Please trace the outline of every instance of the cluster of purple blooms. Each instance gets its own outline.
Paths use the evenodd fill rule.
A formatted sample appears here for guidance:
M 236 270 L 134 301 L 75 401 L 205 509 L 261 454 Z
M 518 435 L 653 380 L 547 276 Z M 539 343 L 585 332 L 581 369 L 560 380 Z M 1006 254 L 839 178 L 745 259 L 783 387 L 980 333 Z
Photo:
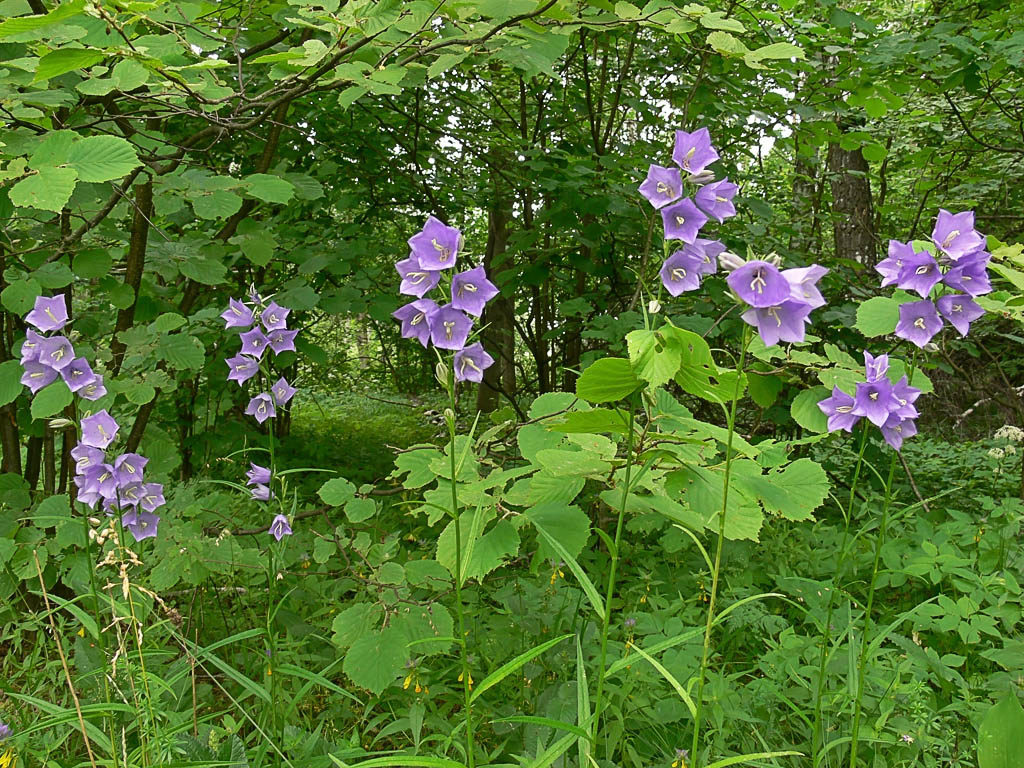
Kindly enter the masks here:
M 987 269 L 991 255 L 985 251 L 986 238 L 974 229 L 974 212 L 966 211 L 954 214 L 940 208 L 931 238 L 938 254 L 926 246 L 917 251 L 914 244 L 890 240 L 887 257 L 874 268 L 883 276 L 882 287 L 894 285 L 901 289 L 918 293 L 923 300 L 900 304 L 899 321 L 894 331 L 897 336 L 923 347 L 943 328 L 945 319 L 964 337 L 968 334 L 971 323 L 986 313 L 973 298 L 992 291 Z M 933 302 L 929 297 L 934 290 L 938 294 Z
M 708 128 L 701 128 L 694 132 L 676 131 L 673 158 L 678 168 L 650 165 L 646 178 L 638 190 L 662 215 L 665 240 L 680 240 L 683 246 L 667 257 L 660 271 L 661 281 L 672 296 L 699 289 L 702 277 L 716 272 L 718 256 L 725 251 L 725 245 L 718 241 L 699 237 L 700 229 L 712 218 L 720 224 L 737 213 L 732 201 L 739 188 L 726 178 L 714 182 L 714 174 L 706 168 L 720 158 L 712 145 Z M 684 197 L 684 181 L 698 187 L 693 197 Z
M 74 482 L 78 490 L 77 500 L 94 509 L 99 502 L 109 515 L 118 509 L 122 514 L 122 523 L 138 541 L 156 536 L 160 518 L 154 512 L 165 503 L 162 484 L 144 482 L 144 469 L 148 459 L 136 453 L 123 453 L 108 463 L 106 453 L 121 428 L 105 409 L 82 419 L 80 442 L 70 451 L 75 463 Z M 60 376 L 72 392 L 87 400 L 95 401 L 107 394 L 102 377 L 94 372 L 86 358 L 76 357 L 70 341 L 63 335 L 43 336 L 29 328 L 21 350 L 21 361 L 24 371 L 21 381 L 34 394 Z M 53 297 L 37 297 L 33 307 L 24 320 L 43 333 L 52 334 L 63 329 L 69 318 L 65 297 L 61 294 Z
M 44 336 L 29 328 L 21 348 L 21 364 L 25 371 L 20 381 L 34 394 L 61 376 L 71 391 L 88 400 L 95 401 L 108 394 L 102 376 L 94 372 L 86 358 L 76 356 L 71 342 L 63 335 L 55 333 L 62 330 L 68 322 L 69 316 L 64 294 L 51 297 L 37 296 L 33 308 L 24 318 L 26 322 L 45 334 L 54 334 Z
M 803 342 L 811 310 L 825 305 L 826 301 L 817 287 L 818 280 L 829 271 L 819 265 L 781 270 L 778 266 L 776 257 L 771 260 L 752 260 L 745 263 L 727 251 L 719 257 L 724 269 L 731 270 L 726 282 L 737 297 L 750 307 L 741 316 L 745 322 L 756 328 L 766 347 L 780 342 Z
M 865 380 L 856 384 L 855 395 L 851 396 L 837 387 L 833 387 L 832 395 L 818 403 L 819 408 L 829 418 L 827 423 L 829 432 L 841 429 L 851 432 L 861 418 L 865 418 L 878 427 L 887 443 L 896 450 L 900 450 L 904 439 L 917 433 L 915 421 L 919 414 L 914 404 L 922 391 L 910 386 L 907 377 L 903 376 L 894 384 L 887 375 L 889 366 L 888 355 L 874 357 L 865 351 Z
M 463 244 L 461 232 L 430 215 L 422 230 L 408 240 L 411 251 L 407 258 L 395 264 L 401 278 L 400 293 L 417 298 L 392 313 L 401 323 L 401 336 L 419 341 L 425 348 L 432 343 L 436 348 L 455 351 L 453 367 L 456 381 L 482 382 L 484 370 L 495 362 L 480 343 L 467 344 L 473 324 L 471 317 L 481 317 L 487 303 L 500 293 L 498 289 L 487 277 L 484 267 L 480 266 L 455 274 L 446 271 L 454 267 Z M 425 296 L 440 284 L 442 275 L 452 275 L 448 293 L 450 301 L 441 305 Z

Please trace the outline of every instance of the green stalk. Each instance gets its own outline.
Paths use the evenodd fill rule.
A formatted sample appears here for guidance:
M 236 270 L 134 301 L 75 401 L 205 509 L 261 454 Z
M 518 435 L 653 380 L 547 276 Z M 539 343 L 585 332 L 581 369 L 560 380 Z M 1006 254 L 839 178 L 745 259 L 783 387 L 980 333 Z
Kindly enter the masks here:
M 829 593 L 826 620 L 824 626 L 819 659 L 818 682 L 816 693 L 811 753 L 815 768 L 819 762 L 818 754 L 821 747 L 821 733 L 822 701 L 824 693 L 825 670 L 831 631 L 831 625 L 835 604 L 835 596 L 844 571 L 850 527 L 853 515 L 853 506 L 855 499 L 855 494 L 863 463 L 869 427 L 866 421 L 862 425 L 857 461 L 851 484 L 843 537 L 840 549 L 840 555 L 836 566 L 835 581 Z
M 618 512 L 613 548 L 610 553 L 611 559 L 607 584 L 602 621 L 598 677 L 594 703 L 594 712 L 592 730 L 592 742 L 596 745 L 601 715 L 604 686 L 606 676 L 607 644 L 616 579 L 623 525 L 631 481 L 631 471 L 633 460 L 635 413 L 634 401 L 629 399 L 629 420 L 627 434 L 626 459 L 622 497 Z
M 862 711 L 862 697 L 864 685 L 864 670 L 871 627 L 871 616 L 881 552 L 885 541 L 891 498 L 891 492 L 897 461 L 897 453 L 894 449 L 890 465 L 889 475 L 886 483 L 883 509 L 879 533 L 877 538 L 865 612 L 864 627 L 857 668 L 858 678 L 850 750 L 850 768 L 856 768 L 860 723 Z
M 450 439 L 450 463 L 452 510 L 454 519 L 456 552 L 455 583 L 456 608 L 463 683 L 467 762 L 468 768 L 475 768 L 474 748 L 474 728 L 472 716 L 471 677 L 469 666 L 461 585 L 463 572 L 462 565 L 463 554 L 462 545 L 461 522 L 459 512 L 456 476 L 457 470 L 456 447 L 456 408 L 457 404 L 455 375 L 453 362 L 447 383 L 450 406 L 450 413 L 447 419 Z
M 700 768 L 701 757 L 698 751 L 703 709 L 703 693 L 706 680 L 716 602 L 720 575 L 733 453 L 733 441 L 735 430 L 737 405 L 741 394 L 741 384 L 749 339 L 749 327 L 744 326 L 740 358 L 736 373 L 736 379 L 728 419 L 728 429 L 723 486 L 723 502 L 719 517 L 718 537 L 704 637 L 702 654 L 695 705 L 694 730 L 690 755 L 692 768 Z

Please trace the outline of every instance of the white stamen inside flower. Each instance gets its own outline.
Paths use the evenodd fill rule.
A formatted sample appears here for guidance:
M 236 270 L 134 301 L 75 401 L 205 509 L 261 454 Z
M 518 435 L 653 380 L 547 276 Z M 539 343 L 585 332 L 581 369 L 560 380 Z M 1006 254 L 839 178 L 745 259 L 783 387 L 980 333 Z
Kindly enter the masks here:
M 30 374 L 30 378 L 37 378 L 45 376 L 43 372 L 35 372 Z
M 418 285 L 424 282 L 427 278 L 427 272 L 411 272 L 407 274 L 407 279 L 414 285 Z
M 99 433 L 102 438 L 107 438 L 108 436 L 103 427 L 101 424 L 97 424 L 97 429 Z
M 923 318 L 919 318 L 914 321 L 913 325 L 918 328 L 924 330 L 925 328 L 925 323 Z
M 149 504 L 155 504 L 157 500 L 157 496 L 149 495 L 144 497 L 143 502 Z
M 63 348 L 59 348 L 53 352 L 50 356 L 56 361 L 60 361 L 63 357 L 65 353 Z
M 443 263 L 449 259 L 451 255 L 451 249 L 439 243 L 436 238 L 431 241 L 433 246 L 439 253 L 438 260 Z
M 696 150 L 696 146 L 690 148 L 686 154 L 683 159 L 682 166 L 685 170 L 690 170 L 690 161 L 695 154 Z
M 845 405 L 843 406 L 839 406 L 835 409 L 839 413 L 850 413 L 853 409 L 853 405 Z
M 877 401 L 879 396 L 879 392 L 873 392 L 869 395 L 869 399 L 873 401 Z
M 470 283 L 463 283 L 465 284 L 460 284 L 457 296 L 462 297 L 465 292 L 475 293 L 478 289 L 476 286 Z
M 952 312 L 962 312 L 963 309 L 962 304 L 958 303 L 954 303 L 952 306 Z
M 276 314 L 271 314 L 269 318 L 270 324 L 276 324 L 279 322 L 278 318 Z
M 415 326 L 422 322 L 426 316 L 424 312 L 420 312 L 413 317 L 410 322 L 410 326 Z
M 267 408 L 265 403 L 261 402 L 256 408 L 257 413 L 261 415 L 267 412 Z
M 49 309 L 48 307 L 44 309 L 45 314 L 53 321 L 55 322 L 59 322 L 50 308 Z
M 657 192 L 671 198 L 675 196 L 675 192 L 672 186 L 663 181 L 659 181 L 656 188 Z
M 681 281 L 686 278 L 687 272 L 685 269 L 680 267 L 681 268 L 675 268 L 670 271 L 670 276 L 673 281 Z
M 728 202 L 728 199 L 724 197 L 718 196 L 716 194 L 716 198 L 715 198 L 717 202 L 722 203 Z
M 750 289 L 755 291 L 760 294 L 763 293 L 764 289 L 767 285 L 766 281 L 763 276 L 762 270 L 758 268 L 755 272 L 750 284 Z
M 675 216 L 675 219 L 678 226 L 683 226 L 685 223 L 685 218 L 681 216 Z
M 931 268 L 927 265 L 922 265 L 915 270 L 915 274 L 919 275 L 923 275 L 928 273 Z
M 445 331 L 445 336 L 446 340 L 451 340 L 453 336 L 453 332 L 456 324 L 454 321 L 446 321 L 443 323 Z
M 233 314 L 237 316 L 241 316 L 242 312 L 236 307 L 231 305 L 230 310 Z
M 960 230 L 952 230 L 946 238 L 941 245 L 942 248 L 947 248 L 951 245 L 953 240 L 960 235 Z
M 765 311 L 777 322 L 777 328 L 782 326 L 781 319 L 778 312 L 779 308 L 777 307 L 770 307 Z

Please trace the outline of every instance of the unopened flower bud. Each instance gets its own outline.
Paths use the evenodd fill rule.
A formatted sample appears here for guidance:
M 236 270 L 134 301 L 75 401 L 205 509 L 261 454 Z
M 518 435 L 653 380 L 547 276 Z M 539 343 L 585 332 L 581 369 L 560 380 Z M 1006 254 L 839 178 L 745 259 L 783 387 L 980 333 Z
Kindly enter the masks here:
M 450 383 L 449 378 L 449 374 L 447 366 L 442 362 L 438 362 L 435 369 L 435 376 L 440 385 L 446 389 L 448 388 Z
M 454 428 L 455 424 L 455 414 L 451 408 L 446 408 L 443 413 L 446 425 L 450 428 Z
M 687 176 L 687 181 L 695 184 L 702 185 L 706 184 L 714 180 L 715 177 L 714 172 L 708 169 L 705 169 L 697 173 Z
M 772 264 L 773 266 L 777 267 L 781 267 L 782 261 L 782 257 L 776 253 L 773 252 L 768 255 L 765 260 Z
M 731 272 L 740 267 L 745 263 L 738 255 L 729 251 L 723 251 L 719 256 L 719 263 L 722 269 L 727 272 Z
M 50 428 L 54 430 L 60 430 L 71 426 L 75 423 L 70 420 L 65 418 L 53 418 L 55 419 L 50 419 L 48 423 Z
M 662 307 L 661 303 L 656 299 L 651 299 L 648 305 L 648 310 L 649 314 L 657 314 L 661 311 Z

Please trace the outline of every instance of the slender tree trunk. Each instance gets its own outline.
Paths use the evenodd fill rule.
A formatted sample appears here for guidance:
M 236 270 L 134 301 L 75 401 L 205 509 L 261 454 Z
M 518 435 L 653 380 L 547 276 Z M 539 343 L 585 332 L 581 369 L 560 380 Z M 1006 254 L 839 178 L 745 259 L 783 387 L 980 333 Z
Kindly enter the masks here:
M 484 378 L 477 392 L 477 410 L 489 413 L 498 407 L 502 391 L 510 397 L 514 396 L 516 390 L 514 318 L 514 300 L 500 294 L 487 305 L 482 320 L 482 326 L 486 328 L 481 335 L 485 346 L 496 362 L 484 372 Z M 483 266 L 493 282 L 497 268 L 505 266 L 505 260 L 510 213 L 507 209 L 507 199 L 496 190 L 488 216 L 488 239 Z
M 832 194 L 834 243 L 836 257 L 864 264 L 873 264 L 876 259 L 876 242 L 873 224 L 872 202 L 868 164 L 860 149 L 844 150 L 838 142 L 829 145 L 827 160 Z M 842 130 L 848 126 L 840 126 Z
M 817 203 L 818 173 L 818 153 L 808 154 L 807 150 L 801 147 L 799 134 L 794 134 L 795 157 L 794 174 L 792 189 L 793 227 L 794 231 L 789 240 L 789 247 L 798 256 L 807 257 L 816 250 L 814 241 L 817 228 L 816 224 L 818 215 Z M 811 259 L 803 258 L 802 263 Z
M 152 181 L 148 180 L 135 186 L 135 209 L 129 245 L 125 261 L 125 269 L 124 284 L 131 288 L 133 297 L 131 304 L 118 312 L 113 337 L 111 341 L 112 360 L 111 371 L 115 377 L 120 370 L 127 347 L 119 338 L 120 333 L 132 328 L 144 270 L 148 236 L 153 209 Z

